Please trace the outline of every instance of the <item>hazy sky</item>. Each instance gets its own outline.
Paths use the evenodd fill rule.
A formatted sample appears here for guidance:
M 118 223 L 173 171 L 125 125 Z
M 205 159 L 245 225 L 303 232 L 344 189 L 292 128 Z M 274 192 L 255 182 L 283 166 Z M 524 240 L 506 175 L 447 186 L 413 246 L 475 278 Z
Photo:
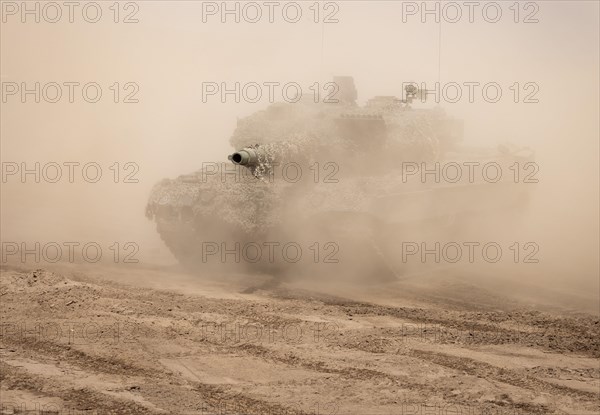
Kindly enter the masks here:
M 439 47 L 440 26 L 433 15 L 402 15 L 414 5 L 420 9 L 421 2 L 368 1 L 343 1 L 318 4 L 320 22 L 328 15 L 338 23 L 314 23 L 313 2 L 301 2 L 302 17 L 298 23 L 288 23 L 281 14 L 285 1 L 276 10 L 271 24 L 262 6 L 263 17 L 258 23 L 235 22 L 232 15 L 222 24 L 220 13 L 202 16 L 208 2 L 141 1 L 119 5 L 119 24 L 109 2 L 101 2 L 102 15 L 98 23 L 86 23 L 81 12 L 86 2 L 74 12 L 74 22 L 70 24 L 66 7 L 60 22 L 35 21 L 31 14 L 21 23 L 20 2 L 3 2 L 0 69 L 3 83 L 97 82 L 104 93 L 99 103 L 89 104 L 76 94 L 74 103 L 22 102 L 17 94 L 1 104 L 2 162 L 96 161 L 106 167 L 115 162 L 137 162 L 139 183 L 127 186 L 104 181 L 96 185 L 59 183 L 50 186 L 10 183 L 3 185 L 2 210 L 3 237 L 29 237 L 48 227 L 52 232 L 79 233 L 154 233 L 152 225 L 143 218 L 143 209 L 150 187 L 162 177 L 171 177 L 198 169 L 203 161 L 224 161 L 231 150 L 228 142 L 237 118 L 268 106 L 266 99 L 256 104 L 212 101 L 202 102 L 202 83 L 298 82 L 306 92 L 311 84 L 328 82 L 333 75 L 354 75 L 361 103 L 373 95 L 402 95 L 402 82 L 415 81 L 434 85 L 440 68 L 441 83 L 494 82 L 502 87 L 503 97 L 497 104 L 486 103 L 476 89 L 475 102 L 441 103 L 447 111 L 465 119 L 466 140 L 491 147 L 504 140 L 535 147 L 540 166 L 541 192 L 537 227 L 571 245 L 586 242 L 576 256 L 588 260 L 586 273 L 593 273 L 597 260 L 598 192 L 599 3 L 595 1 L 544 1 L 519 3 L 518 24 L 511 2 L 498 2 L 503 14 L 497 23 L 487 22 L 482 13 L 486 1 L 475 9 L 471 24 L 466 7 L 459 22 L 451 23 L 453 12 L 441 20 L 441 53 Z M 128 81 L 137 84 L 136 103 L 114 103 L 111 85 L 118 81 L 121 102 L 132 89 L 123 88 Z M 537 103 L 524 104 L 525 83 L 535 83 Z M 519 82 L 519 103 L 514 103 L 511 86 Z M 76 212 L 86 217 L 86 226 L 74 219 Z M 138 23 L 122 23 L 129 14 Z

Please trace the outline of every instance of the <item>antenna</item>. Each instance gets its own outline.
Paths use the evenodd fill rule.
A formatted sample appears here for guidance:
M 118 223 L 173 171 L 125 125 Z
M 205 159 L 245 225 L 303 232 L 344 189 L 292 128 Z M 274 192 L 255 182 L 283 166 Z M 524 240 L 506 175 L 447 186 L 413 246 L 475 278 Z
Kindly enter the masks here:
M 441 57 L 442 37 L 442 19 L 440 18 L 439 24 L 438 45 L 438 85 L 440 85 L 441 75 Z
M 322 19 L 321 26 L 322 30 L 321 31 L 321 75 L 322 79 L 324 76 L 324 44 L 325 32 L 325 28 L 324 19 Z

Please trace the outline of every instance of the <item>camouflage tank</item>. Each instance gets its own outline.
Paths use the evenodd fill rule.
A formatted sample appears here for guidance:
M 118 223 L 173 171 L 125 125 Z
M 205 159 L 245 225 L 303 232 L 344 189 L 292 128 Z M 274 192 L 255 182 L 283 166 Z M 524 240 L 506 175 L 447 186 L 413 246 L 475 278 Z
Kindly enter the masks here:
M 494 149 L 469 148 L 461 145 L 463 130 L 462 121 L 450 117 L 440 108 L 416 109 L 412 102 L 427 93 L 412 86 L 407 86 L 403 100 L 392 96 L 376 96 L 361 107 L 356 104 L 357 94 L 352 77 L 334 77 L 334 83 L 339 88 L 335 102 L 316 102 L 311 95 L 292 103 L 276 103 L 239 121 L 230 141 L 235 151 L 221 164 L 210 163 L 194 173 L 161 181 L 153 188 L 146 209 L 147 218 L 155 220 L 159 234 L 178 260 L 193 269 L 206 264 L 209 257 L 224 251 L 218 264 L 246 262 L 254 268 L 282 274 L 290 264 L 263 255 L 259 260 L 245 261 L 232 251 L 236 243 L 256 248 L 260 241 L 304 241 L 309 248 L 316 242 L 340 255 L 339 261 L 376 264 L 375 268 L 351 267 L 360 272 L 398 275 L 398 269 L 389 264 L 395 248 L 382 238 L 414 224 L 431 223 L 436 227 L 455 222 L 456 218 L 470 216 L 476 213 L 516 206 L 527 197 L 527 188 L 516 186 L 508 175 L 491 180 L 481 175 L 452 174 L 449 181 L 449 171 L 465 170 L 464 163 L 495 164 L 505 169 L 513 163 L 533 160 L 531 151 L 514 149 L 504 146 Z M 340 241 L 344 241 L 347 253 L 345 259 Z

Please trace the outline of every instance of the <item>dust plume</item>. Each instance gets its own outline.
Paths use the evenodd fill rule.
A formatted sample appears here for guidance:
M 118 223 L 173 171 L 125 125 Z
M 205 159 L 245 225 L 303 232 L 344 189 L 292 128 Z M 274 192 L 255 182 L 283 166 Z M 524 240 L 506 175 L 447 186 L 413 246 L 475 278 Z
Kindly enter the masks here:
M 404 97 L 408 81 L 433 92 L 427 103 L 415 102 L 415 108 L 441 107 L 449 116 L 464 120 L 464 144 L 491 149 L 506 143 L 534 150 L 538 184 L 516 184 L 533 188 L 526 208 L 516 218 L 502 209 L 469 223 L 462 217 L 443 218 L 447 222 L 410 225 L 408 229 L 391 229 L 383 225 L 363 231 L 364 239 L 339 244 L 339 264 L 311 264 L 305 273 L 298 265 L 275 271 L 290 274 L 381 274 L 383 268 L 394 274 L 418 274 L 430 264 L 404 262 L 402 243 L 495 242 L 503 247 L 505 258 L 511 258 L 513 244 L 535 243 L 537 264 L 459 263 L 468 275 L 486 274 L 476 281 L 504 281 L 509 292 L 515 279 L 561 291 L 598 292 L 598 28 L 597 3 L 564 11 L 560 4 L 545 3 L 537 24 L 516 24 L 508 17 L 493 25 L 483 21 L 438 24 L 430 18 L 423 22 L 420 14 L 404 22 L 401 2 L 343 2 L 336 24 L 315 24 L 310 18 L 293 25 L 278 18 L 273 24 L 223 23 L 219 16 L 202 21 L 202 5 L 191 3 L 178 9 L 165 2 L 141 3 L 138 24 L 117 26 L 104 19 L 90 31 L 88 22 L 48 24 L 2 24 L 2 82 L 26 83 L 27 88 L 55 82 L 62 86 L 63 99 L 55 103 L 11 94 L 2 105 L 2 160 L 9 170 L 2 185 L 2 241 L 20 244 L 79 242 L 97 242 L 111 261 L 115 244 L 135 243 L 136 257 L 143 263 L 173 264 L 178 263 L 143 212 L 153 186 L 162 179 L 196 172 L 208 163 L 229 163 L 227 156 L 240 149 L 229 144 L 239 120 L 286 98 L 277 88 L 271 101 L 265 83 L 298 83 L 306 96 L 313 93 L 315 83 L 323 96 L 328 91 L 323 87 L 337 75 L 352 75 L 357 89 L 357 104 L 363 106 L 374 96 Z M 297 222 L 295 213 L 280 212 L 286 239 L 327 243 L 340 241 L 315 224 L 315 236 Z M 209 83 L 224 89 L 255 82 L 262 87 L 262 98 L 256 102 L 220 94 L 204 96 Z M 381 168 L 383 154 L 370 155 L 359 146 L 356 151 L 365 177 Z M 99 84 L 104 97 L 92 104 L 82 99 L 80 88 L 89 81 Z M 333 162 L 342 167 L 340 191 L 344 191 L 343 168 L 354 164 L 332 153 L 319 159 L 321 163 Z M 482 90 L 489 82 L 501 86 L 502 99 L 492 104 Z M 101 166 L 101 178 L 93 184 L 81 169 L 89 162 Z M 78 82 L 73 104 L 67 100 L 65 82 Z M 304 194 L 299 185 L 288 201 L 293 205 L 301 205 Z M 61 179 L 52 184 L 44 174 L 53 175 L 54 162 L 61 167 Z M 339 228 L 364 227 L 368 224 L 351 219 Z M 453 102 L 451 84 L 459 85 L 463 97 Z M 415 202 L 414 210 L 427 210 L 435 201 Z M 476 83 L 472 101 L 467 97 L 469 83 Z M 72 184 L 67 163 L 76 163 Z M 386 174 L 402 175 L 402 169 L 390 169 Z M 21 177 L 24 168 L 34 172 Z

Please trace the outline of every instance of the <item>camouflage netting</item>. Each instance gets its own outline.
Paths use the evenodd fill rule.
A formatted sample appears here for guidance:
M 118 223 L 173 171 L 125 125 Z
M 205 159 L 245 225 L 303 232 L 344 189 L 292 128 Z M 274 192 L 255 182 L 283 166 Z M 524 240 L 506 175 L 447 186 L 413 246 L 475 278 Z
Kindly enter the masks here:
M 440 124 L 447 116 L 440 110 L 414 110 L 392 97 L 385 97 L 362 107 L 351 104 L 279 103 L 239 120 L 230 142 L 236 151 L 248 148 L 256 154 L 257 162 L 249 168 L 237 166 L 248 174 L 243 180 L 232 180 L 230 176 L 204 175 L 199 172 L 173 180 L 163 180 L 153 188 L 148 205 L 147 216 L 160 218 L 161 222 L 179 224 L 198 233 L 201 240 L 203 224 L 223 223 L 248 234 L 263 233 L 286 222 L 292 216 L 296 222 L 309 221 L 317 214 L 343 212 L 368 212 L 376 198 L 406 190 L 399 177 L 402 161 L 430 161 L 440 159 L 440 143 L 451 142 Z M 286 163 L 298 163 L 303 169 L 304 180 L 297 183 L 285 180 L 277 174 Z M 333 161 L 340 170 L 334 182 L 323 182 L 323 165 L 329 161 Z M 316 161 L 320 163 L 320 180 L 315 183 L 312 179 L 313 172 L 310 168 Z
M 266 109 L 239 120 L 236 128 L 230 140 L 231 144 L 236 150 L 256 144 L 263 144 L 293 140 L 295 138 L 316 137 L 330 145 L 335 138 L 335 117 L 342 111 L 338 106 L 327 104 L 310 104 L 300 103 L 292 104 L 278 103 L 270 106 Z
M 278 222 L 276 206 L 282 201 L 277 188 L 271 184 L 256 180 L 251 186 L 245 181 L 222 181 L 220 176 L 206 176 L 206 181 L 191 182 L 179 180 L 163 180 L 153 188 L 149 202 L 149 208 L 160 215 L 160 208 L 164 206 L 170 206 L 169 216 L 163 216 L 162 219 L 180 220 L 180 212 L 187 207 L 192 210 L 194 218 L 206 218 L 207 221 L 218 220 L 248 232 L 252 232 L 259 228 L 272 226 Z
M 287 137 L 287 141 L 276 142 L 272 142 L 265 144 L 257 144 L 245 147 L 256 151 L 258 158 L 257 164 L 249 167 L 249 168 L 254 177 L 263 181 L 269 181 L 274 173 L 277 167 L 291 162 L 300 163 L 304 165 L 310 164 L 312 160 L 311 156 L 318 153 L 320 142 L 316 137 L 298 133 Z
M 431 161 L 439 159 L 440 153 L 440 147 L 439 130 L 438 126 L 439 120 L 429 112 L 421 111 L 406 111 L 398 115 L 387 119 L 387 122 L 390 138 L 389 142 L 392 146 L 397 145 L 401 148 L 406 160 L 411 161 Z
M 336 120 L 345 117 L 368 118 L 380 118 L 384 121 L 387 132 L 386 145 L 390 151 L 395 152 L 410 161 L 429 161 L 438 159 L 440 155 L 440 120 L 446 117 L 444 112 L 438 109 L 428 110 L 413 110 L 401 105 L 379 106 L 371 105 L 363 108 L 351 105 L 341 106 L 326 104 L 288 104 L 280 103 L 269 106 L 266 110 L 258 112 L 240 120 L 230 140 L 233 147 L 237 150 L 259 144 L 278 158 L 292 160 L 301 153 L 310 155 L 322 153 L 332 149 L 344 151 L 361 151 L 361 143 L 340 135 Z M 268 171 L 268 166 L 262 166 L 266 169 L 259 168 L 259 176 Z M 362 137 L 366 144 L 370 141 L 370 137 Z

